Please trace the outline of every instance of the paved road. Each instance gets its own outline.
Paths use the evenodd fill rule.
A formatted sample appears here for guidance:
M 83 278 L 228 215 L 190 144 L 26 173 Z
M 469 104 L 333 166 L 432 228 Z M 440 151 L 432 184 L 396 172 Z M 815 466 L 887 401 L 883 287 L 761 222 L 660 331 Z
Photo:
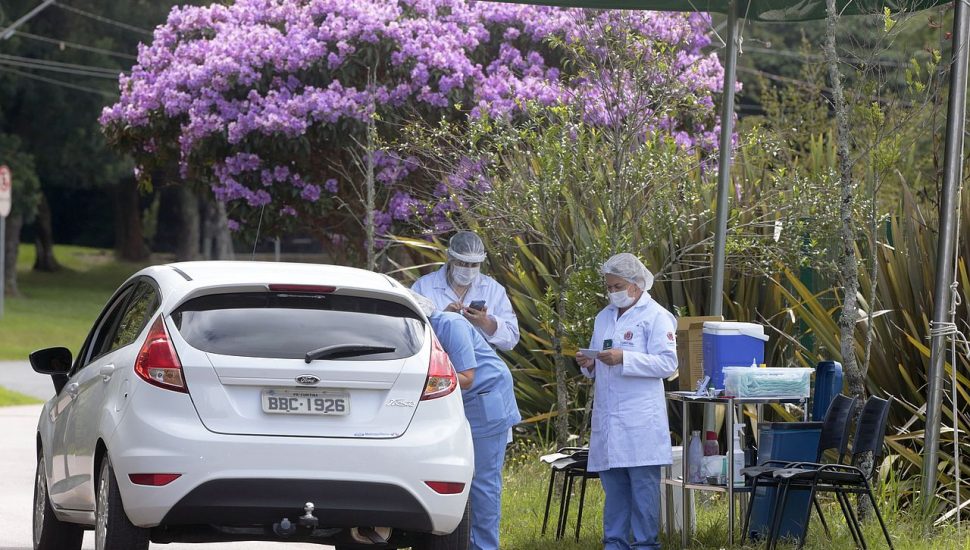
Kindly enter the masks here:
M 41 405 L 0 407 L 0 432 L 3 436 L 3 443 L 0 447 L 0 503 L 0 550 L 28 550 L 32 548 L 32 521 L 31 510 L 35 459 L 34 436 Z M 33 372 L 27 362 L 0 362 L 0 386 L 45 400 L 54 394 L 50 380 Z M 325 550 L 332 547 L 307 544 L 292 544 L 256 542 L 250 543 L 152 545 L 152 548 L 168 550 Z M 85 536 L 83 549 L 94 550 L 93 534 L 89 530 Z
M 0 361 L 0 386 L 27 395 L 32 396 L 45 401 L 54 395 L 53 385 L 49 377 L 35 373 L 27 361 Z

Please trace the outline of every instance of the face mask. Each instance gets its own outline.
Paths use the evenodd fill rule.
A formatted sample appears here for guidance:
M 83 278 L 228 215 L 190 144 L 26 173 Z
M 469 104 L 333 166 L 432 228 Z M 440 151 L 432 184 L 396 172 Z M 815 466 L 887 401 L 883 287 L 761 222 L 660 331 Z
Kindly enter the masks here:
M 479 275 L 480 271 L 480 267 L 472 267 L 450 266 L 450 272 L 454 283 L 462 287 L 471 285 Z
M 636 299 L 628 294 L 627 290 L 623 290 L 621 291 L 609 293 L 611 303 L 618 308 L 622 309 L 630 306 L 634 303 Z

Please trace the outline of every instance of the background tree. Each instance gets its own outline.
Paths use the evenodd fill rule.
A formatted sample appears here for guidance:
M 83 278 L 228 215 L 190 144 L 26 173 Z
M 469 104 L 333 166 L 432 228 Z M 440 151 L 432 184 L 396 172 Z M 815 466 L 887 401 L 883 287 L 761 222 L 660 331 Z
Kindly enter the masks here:
M 33 157 L 23 151 L 21 142 L 16 136 L 0 133 L 0 164 L 6 164 L 11 170 L 14 179 L 13 202 L 10 215 L 5 218 L 5 242 L 0 244 L 5 249 L 5 260 L 4 281 L 0 282 L 0 290 L 11 296 L 19 295 L 17 280 L 17 260 L 19 251 L 20 233 L 23 224 L 32 222 L 40 197 L 40 186 L 34 163 Z
M 116 78 L 134 63 L 138 43 L 151 40 L 151 29 L 162 20 L 175 1 L 136 0 L 106 3 L 93 0 L 78 0 L 68 3 L 55 3 L 18 29 L 11 38 L 0 43 L 0 130 L 20 137 L 23 149 L 34 157 L 43 192 L 42 207 L 34 232 L 38 243 L 38 269 L 56 269 L 52 246 L 60 219 L 77 219 L 93 240 L 115 245 L 121 258 L 142 259 L 148 254 L 142 233 L 142 197 L 131 174 L 131 161 L 107 148 L 96 119 L 104 106 L 117 98 Z M 11 0 L 3 3 L 0 24 L 4 26 L 37 5 L 34 0 Z M 77 201 L 79 194 L 87 198 L 101 197 L 96 201 Z
M 379 142 L 389 143 L 405 121 L 417 118 L 460 120 L 488 115 L 499 119 L 521 113 L 521 101 L 534 100 L 549 106 L 565 94 L 560 57 L 546 42 L 551 37 L 573 40 L 583 11 L 447 0 L 380 2 L 375 0 L 314 2 L 241 0 L 230 6 L 175 9 L 150 46 L 142 51 L 131 76 L 121 78 L 121 101 L 105 110 L 101 120 L 111 142 L 134 157 L 146 176 L 158 165 L 177 166 L 181 179 L 210 183 L 216 198 L 227 203 L 232 225 L 259 226 L 271 233 L 304 225 L 337 253 L 344 249 L 365 250 L 356 223 L 370 215 L 355 198 L 367 178 L 346 179 L 354 160 L 349 150 L 367 142 L 367 122 L 374 119 Z M 451 226 L 446 215 L 460 204 L 447 200 L 426 201 L 426 196 L 445 197 L 447 188 L 418 174 L 413 159 L 392 151 L 381 151 L 372 158 L 377 186 L 374 204 L 387 206 L 373 214 L 377 234 L 417 221 L 443 230 Z M 714 56 L 701 50 L 709 43 L 704 34 L 709 22 L 704 15 L 625 13 L 648 34 L 684 33 L 691 38 L 680 61 L 697 87 L 716 87 L 720 68 Z M 716 120 L 683 116 L 663 122 L 685 136 L 712 134 Z M 368 70 L 375 76 L 369 85 Z

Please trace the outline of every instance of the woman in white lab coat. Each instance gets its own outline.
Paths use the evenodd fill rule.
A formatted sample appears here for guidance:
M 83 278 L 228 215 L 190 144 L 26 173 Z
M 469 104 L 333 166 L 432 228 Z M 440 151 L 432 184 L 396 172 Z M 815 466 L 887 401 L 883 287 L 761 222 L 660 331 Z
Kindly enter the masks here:
M 590 349 L 599 350 L 594 359 L 580 352 L 575 356 L 584 375 L 594 379 L 594 401 L 588 470 L 599 473 L 605 493 L 604 514 L 604 546 L 606 550 L 627 550 L 631 548 L 659 549 L 660 497 L 660 468 L 671 463 L 671 448 L 663 381 L 677 370 L 674 316 L 652 299 L 648 292 L 653 284 L 653 276 L 636 256 L 623 252 L 612 257 L 601 266 L 611 303 L 596 316 Z
M 437 271 L 421 277 L 412 285 L 412 290 L 432 301 L 439 310 L 460 313 L 477 328 L 488 343 L 497 349 L 507 351 L 513 349 L 518 342 L 520 335 L 516 316 L 504 288 L 492 278 L 479 272 L 486 257 L 484 245 L 480 237 L 472 231 L 460 231 L 450 239 L 447 253 L 448 259 L 445 265 Z

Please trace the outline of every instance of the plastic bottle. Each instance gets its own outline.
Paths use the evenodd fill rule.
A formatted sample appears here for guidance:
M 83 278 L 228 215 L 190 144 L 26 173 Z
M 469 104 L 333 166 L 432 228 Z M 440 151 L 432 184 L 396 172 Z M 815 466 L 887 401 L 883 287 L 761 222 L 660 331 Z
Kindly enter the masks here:
M 733 457 L 733 477 L 735 486 L 742 486 L 746 483 L 741 471 L 745 466 L 745 455 L 744 450 L 741 445 L 741 438 L 744 429 L 743 425 L 739 424 L 734 426 Z
M 703 452 L 704 456 L 715 456 L 719 454 L 719 446 L 716 432 L 712 431 L 706 431 L 706 437 L 703 444 Z
M 688 483 L 703 483 L 702 473 L 703 449 L 699 430 L 693 430 L 688 448 L 687 461 L 688 459 Z
M 756 368 L 759 366 L 755 357 L 753 357 L 752 362 L 750 366 L 752 368 Z

